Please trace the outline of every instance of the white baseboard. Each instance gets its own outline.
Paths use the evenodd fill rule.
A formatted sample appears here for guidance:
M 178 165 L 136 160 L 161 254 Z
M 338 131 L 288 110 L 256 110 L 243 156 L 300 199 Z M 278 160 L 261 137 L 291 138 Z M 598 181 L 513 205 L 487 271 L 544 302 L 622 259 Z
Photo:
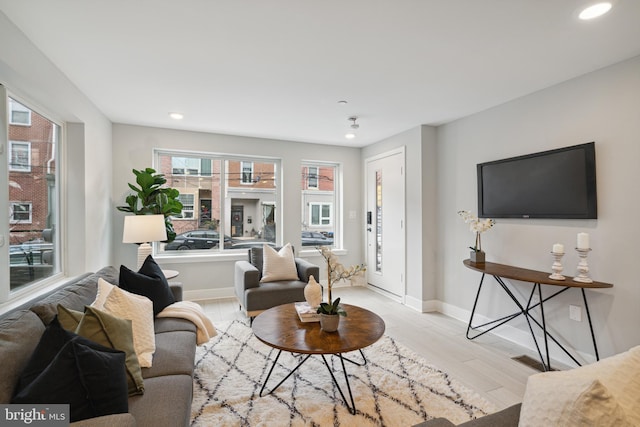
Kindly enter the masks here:
M 185 300 L 194 301 L 200 300 L 215 299 L 222 299 L 235 298 L 235 292 L 233 287 L 227 287 L 229 288 L 206 289 L 194 290 L 188 291 L 184 291 L 183 294 Z
M 440 312 L 440 301 L 436 300 L 423 301 L 413 297 L 409 296 L 405 296 L 405 300 L 404 305 L 417 311 L 422 313 L 433 312 Z
M 522 347 L 537 355 L 537 350 L 529 331 L 519 329 L 507 324 L 504 324 L 492 331 L 491 334 L 516 344 Z M 438 301 L 440 305 L 439 312 L 468 324 L 471 313 L 471 311 L 449 304 Z M 576 363 L 561 350 L 549 339 L 550 348 L 553 354 L 551 361 L 552 366 L 563 367 L 575 367 Z M 588 364 L 596 361 L 595 356 L 576 350 L 565 344 L 566 346 L 582 364 Z M 495 319 L 480 315 L 476 313 L 474 319 L 473 325 L 486 323 Z M 544 338 L 541 330 L 536 332 L 536 337 L 543 355 L 545 354 L 544 345 Z M 534 330 L 539 329 L 535 326 Z

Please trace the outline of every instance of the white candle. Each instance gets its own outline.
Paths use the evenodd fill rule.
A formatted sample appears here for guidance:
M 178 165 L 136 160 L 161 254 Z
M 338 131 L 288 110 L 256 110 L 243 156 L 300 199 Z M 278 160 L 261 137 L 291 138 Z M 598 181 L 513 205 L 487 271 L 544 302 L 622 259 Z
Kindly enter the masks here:
M 552 252 L 555 253 L 559 254 L 564 253 L 564 248 L 563 244 L 557 243 L 555 244 L 554 244 L 552 248 Z
M 585 233 L 578 233 L 577 238 L 577 248 L 580 249 L 589 249 L 589 234 Z

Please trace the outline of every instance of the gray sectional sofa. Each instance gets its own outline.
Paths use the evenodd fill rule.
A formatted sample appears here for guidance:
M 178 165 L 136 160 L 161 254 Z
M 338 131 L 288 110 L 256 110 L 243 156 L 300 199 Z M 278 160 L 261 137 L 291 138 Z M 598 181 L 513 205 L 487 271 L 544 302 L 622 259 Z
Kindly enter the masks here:
M 135 426 L 172 427 L 189 425 L 193 388 L 193 377 L 196 343 L 196 329 L 193 323 L 183 319 L 173 318 L 154 318 L 156 350 L 153 357 L 153 367 L 141 369 L 144 380 L 144 394 L 128 396 L 129 412 L 124 414 L 107 415 L 75 422 L 70 425 L 74 427 L 97 426 Z M 85 305 L 90 305 L 96 297 L 98 277 L 112 284 L 118 284 L 119 272 L 113 267 L 105 267 L 96 273 L 88 274 L 67 284 L 54 292 L 0 316 L 0 403 L 5 404 L 10 402 L 21 373 L 24 369 L 47 326 L 56 315 L 58 304 L 75 311 L 83 311 Z M 170 286 L 176 301 L 182 300 L 182 289 L 178 286 Z
M 519 421 L 521 404 L 517 404 L 489 415 L 457 425 L 459 427 L 517 427 Z M 445 418 L 436 418 L 416 425 L 413 427 L 454 427 L 457 426 Z

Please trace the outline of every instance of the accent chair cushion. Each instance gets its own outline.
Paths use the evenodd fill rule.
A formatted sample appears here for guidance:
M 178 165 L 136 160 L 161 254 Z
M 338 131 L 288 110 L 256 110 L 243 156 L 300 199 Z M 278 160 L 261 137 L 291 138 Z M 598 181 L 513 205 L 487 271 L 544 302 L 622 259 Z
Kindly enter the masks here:
M 174 303 L 175 300 L 166 278 L 160 267 L 150 255 L 145 260 L 139 271 L 135 272 L 123 265 L 120 268 L 119 284 L 120 288 L 132 293 L 144 296 L 150 299 L 153 304 L 153 314 L 156 315 L 169 305 Z
M 265 244 L 263 250 L 263 260 L 262 277 L 260 281 L 261 283 L 288 280 L 299 280 L 296 267 L 293 251 L 289 242 L 278 251 Z

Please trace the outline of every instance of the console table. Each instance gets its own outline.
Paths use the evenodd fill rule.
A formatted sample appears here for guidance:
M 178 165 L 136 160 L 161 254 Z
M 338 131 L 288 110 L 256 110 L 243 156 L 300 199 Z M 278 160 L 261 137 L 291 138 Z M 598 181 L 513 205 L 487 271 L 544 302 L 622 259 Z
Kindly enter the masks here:
M 581 290 L 594 348 L 596 359 L 600 360 L 586 296 L 585 289 L 612 288 L 612 284 L 594 281 L 590 283 L 574 282 L 572 277 L 566 276 L 565 280 L 558 281 L 549 278 L 549 273 L 489 262 L 476 264 L 467 259 L 462 262 L 466 267 L 482 273 L 469 321 L 466 335 L 467 339 L 472 340 L 522 315 L 526 320 L 543 367 L 545 371 L 551 370 L 548 342 L 549 338 L 565 352 L 576 364 L 581 365 L 578 361 L 552 334 L 547 331 L 544 309 L 545 302 L 574 287 Z M 474 326 L 472 325 L 478 300 L 486 274 L 493 276 L 499 285 L 517 306 L 518 311 L 498 319 Z M 503 279 L 511 279 L 534 284 L 525 305 L 519 301 Z M 544 338 L 545 350 L 545 358 L 543 355 L 534 332 L 532 322 L 542 329 Z M 555 286 L 562 288 L 543 299 L 542 296 L 541 285 Z M 540 321 L 533 317 L 531 311 L 538 306 L 540 307 Z M 491 327 L 471 337 L 470 332 L 478 330 L 487 326 Z M 533 297 L 537 293 L 540 302 L 532 304 Z

